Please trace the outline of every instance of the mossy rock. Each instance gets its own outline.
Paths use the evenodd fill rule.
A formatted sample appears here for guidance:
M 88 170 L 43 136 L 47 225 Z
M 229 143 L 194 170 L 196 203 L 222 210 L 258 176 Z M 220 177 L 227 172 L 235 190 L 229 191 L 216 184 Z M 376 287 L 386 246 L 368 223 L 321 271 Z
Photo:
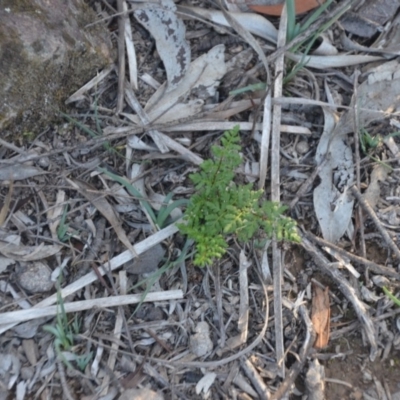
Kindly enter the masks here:
M 109 33 L 105 25 L 100 23 L 87 27 L 97 19 L 95 13 L 81 0 L 52 0 L 51 4 L 44 0 L 5 0 L 1 2 L 0 15 L 0 97 L 2 101 L 0 105 L 0 126 L 2 137 L 25 132 L 39 133 L 55 120 L 58 110 L 65 108 L 64 103 L 69 96 L 94 76 L 96 72 L 113 63 L 113 52 Z

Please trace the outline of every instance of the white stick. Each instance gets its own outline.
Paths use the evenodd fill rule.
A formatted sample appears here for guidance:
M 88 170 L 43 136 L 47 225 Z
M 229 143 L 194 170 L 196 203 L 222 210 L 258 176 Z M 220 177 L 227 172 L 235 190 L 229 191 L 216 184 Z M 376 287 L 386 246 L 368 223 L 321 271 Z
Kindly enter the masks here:
M 151 292 L 146 295 L 140 294 L 114 296 L 74 302 L 64 304 L 65 313 L 77 312 L 90 309 L 96 307 L 102 308 L 113 307 L 131 304 L 136 304 L 141 301 L 146 302 L 162 301 L 179 299 L 183 299 L 183 292 L 180 290 L 170 290 L 172 291 L 155 292 Z M 50 307 L 37 308 L 33 308 L 26 310 L 13 311 L 0 314 L 0 324 L 13 324 L 23 322 L 34 319 L 50 316 L 55 316 L 60 310 L 60 306 L 48 306 Z

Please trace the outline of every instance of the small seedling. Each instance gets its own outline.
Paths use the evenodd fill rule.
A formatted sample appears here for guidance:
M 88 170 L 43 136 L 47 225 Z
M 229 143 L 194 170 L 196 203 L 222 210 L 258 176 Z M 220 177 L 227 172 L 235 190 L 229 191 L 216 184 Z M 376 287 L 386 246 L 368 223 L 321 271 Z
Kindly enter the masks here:
M 76 315 L 72 323 L 69 322 L 66 313 L 60 289 L 57 292 L 57 309 L 56 324 L 55 326 L 49 325 L 44 325 L 43 330 L 50 333 L 55 336 L 54 346 L 57 356 L 68 368 L 73 369 L 73 367 L 63 354 L 64 352 L 73 350 L 74 344 L 74 336 L 78 334 L 80 329 L 80 324 Z M 78 367 L 83 371 L 92 358 L 92 352 L 85 355 L 74 355 L 74 359 L 77 363 Z
M 128 181 L 120 176 L 110 172 L 106 169 L 102 168 L 98 168 L 101 172 L 108 176 L 116 182 L 117 182 L 126 188 L 131 195 L 138 199 L 142 207 L 146 210 L 147 214 L 151 219 L 155 225 L 156 225 L 161 229 L 165 227 L 169 222 L 172 223 L 175 221 L 169 221 L 168 218 L 173 210 L 176 208 L 187 204 L 188 200 L 184 199 L 180 199 L 173 202 L 169 204 L 172 199 L 173 193 L 167 195 L 160 210 L 156 213 L 153 209 L 150 204 L 136 188 Z
M 76 232 L 72 234 L 68 232 L 69 228 L 69 226 L 66 222 L 66 218 L 68 209 L 68 206 L 64 207 L 64 211 L 59 224 L 57 228 L 57 234 L 58 238 L 61 242 L 65 242 L 71 238 Z
M 248 242 L 261 227 L 268 237 L 274 237 L 278 240 L 300 241 L 295 223 L 292 219 L 282 216 L 287 207 L 268 201 L 260 201 L 264 191 L 252 190 L 252 184 L 240 185 L 233 182 L 236 168 L 241 164 L 240 149 L 239 125 L 232 130 L 225 132 L 221 139 L 222 146 L 212 146 L 212 152 L 213 158 L 205 161 L 200 165 L 200 171 L 189 176 L 195 186 L 196 192 L 191 198 L 184 217 L 184 223 L 178 225 L 180 230 L 195 242 L 196 249 L 194 264 L 198 266 L 205 266 L 222 257 L 228 248 L 227 237 L 233 234 L 242 242 Z

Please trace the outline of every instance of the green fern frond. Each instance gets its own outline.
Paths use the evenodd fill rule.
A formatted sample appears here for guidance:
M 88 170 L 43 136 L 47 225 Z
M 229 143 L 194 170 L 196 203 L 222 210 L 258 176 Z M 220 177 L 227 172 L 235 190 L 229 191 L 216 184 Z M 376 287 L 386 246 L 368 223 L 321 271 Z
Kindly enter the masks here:
M 228 247 L 226 236 L 235 234 L 239 241 L 245 242 L 251 239 L 261 227 L 269 237 L 275 236 L 281 240 L 299 241 L 296 231 L 296 224 L 292 219 L 282 216 L 287 207 L 266 201 L 260 205 L 261 191 L 252 190 L 252 184 L 238 185 L 233 182 L 236 168 L 241 164 L 239 126 L 237 126 L 232 130 L 225 132 L 221 139 L 222 146 L 212 146 L 211 150 L 213 158 L 205 161 L 200 166 L 200 171 L 189 176 L 196 188 L 196 192 L 191 198 L 184 217 L 185 223 L 177 225 L 180 230 L 195 242 L 196 249 L 194 264 L 198 266 L 208 265 L 225 254 Z

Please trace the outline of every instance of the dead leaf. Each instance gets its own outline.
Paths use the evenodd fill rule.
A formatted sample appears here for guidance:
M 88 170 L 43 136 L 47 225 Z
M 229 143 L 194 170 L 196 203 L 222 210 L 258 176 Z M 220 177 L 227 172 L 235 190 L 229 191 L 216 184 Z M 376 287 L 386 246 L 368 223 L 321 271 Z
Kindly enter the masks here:
M 312 322 L 317 335 L 316 341 L 314 345 L 315 348 L 320 349 L 326 347 L 329 341 L 330 329 L 330 311 L 329 292 L 329 288 L 327 287 L 323 290 L 314 284 L 314 296 L 312 302 Z
M 347 194 L 347 190 L 354 180 L 354 170 L 351 147 L 346 142 L 343 137 L 335 133 L 335 115 L 329 110 L 323 109 L 325 120 L 324 130 L 317 148 L 315 158 L 317 163 L 320 164 L 326 155 L 327 159 L 323 166 L 319 174 L 321 182 L 314 190 L 313 197 L 315 212 L 324 238 L 332 243 L 336 242 L 341 238 L 348 228 L 352 216 L 354 199 Z
M 23 261 L 34 261 L 41 260 L 50 256 L 54 255 L 59 252 L 62 246 L 56 245 L 49 245 L 47 246 L 42 243 L 37 246 L 28 246 L 18 245 L 1 240 L 0 241 L 0 253 L 6 257 L 12 260 Z
M 122 228 L 118 216 L 113 208 L 106 199 L 103 194 L 94 189 L 84 182 L 76 181 L 67 178 L 68 183 L 94 205 L 97 210 L 106 218 L 113 228 L 121 242 L 130 250 L 135 257 L 138 257 L 138 255 L 127 237 L 125 232 Z
M 380 198 L 380 187 L 379 182 L 383 182 L 387 179 L 388 169 L 383 165 L 378 164 L 373 170 L 370 177 L 370 183 L 363 196 L 368 203 L 374 209 Z
M 167 93 L 175 89 L 184 76 L 190 64 L 191 54 L 190 46 L 185 38 L 185 34 L 186 30 L 183 21 L 176 17 L 176 6 L 172 0 L 164 0 L 162 6 L 155 4 L 144 4 L 144 7 L 134 12 L 134 15 L 138 22 L 146 28 L 155 39 L 157 50 L 163 62 L 166 71 L 168 84 L 166 91 Z

